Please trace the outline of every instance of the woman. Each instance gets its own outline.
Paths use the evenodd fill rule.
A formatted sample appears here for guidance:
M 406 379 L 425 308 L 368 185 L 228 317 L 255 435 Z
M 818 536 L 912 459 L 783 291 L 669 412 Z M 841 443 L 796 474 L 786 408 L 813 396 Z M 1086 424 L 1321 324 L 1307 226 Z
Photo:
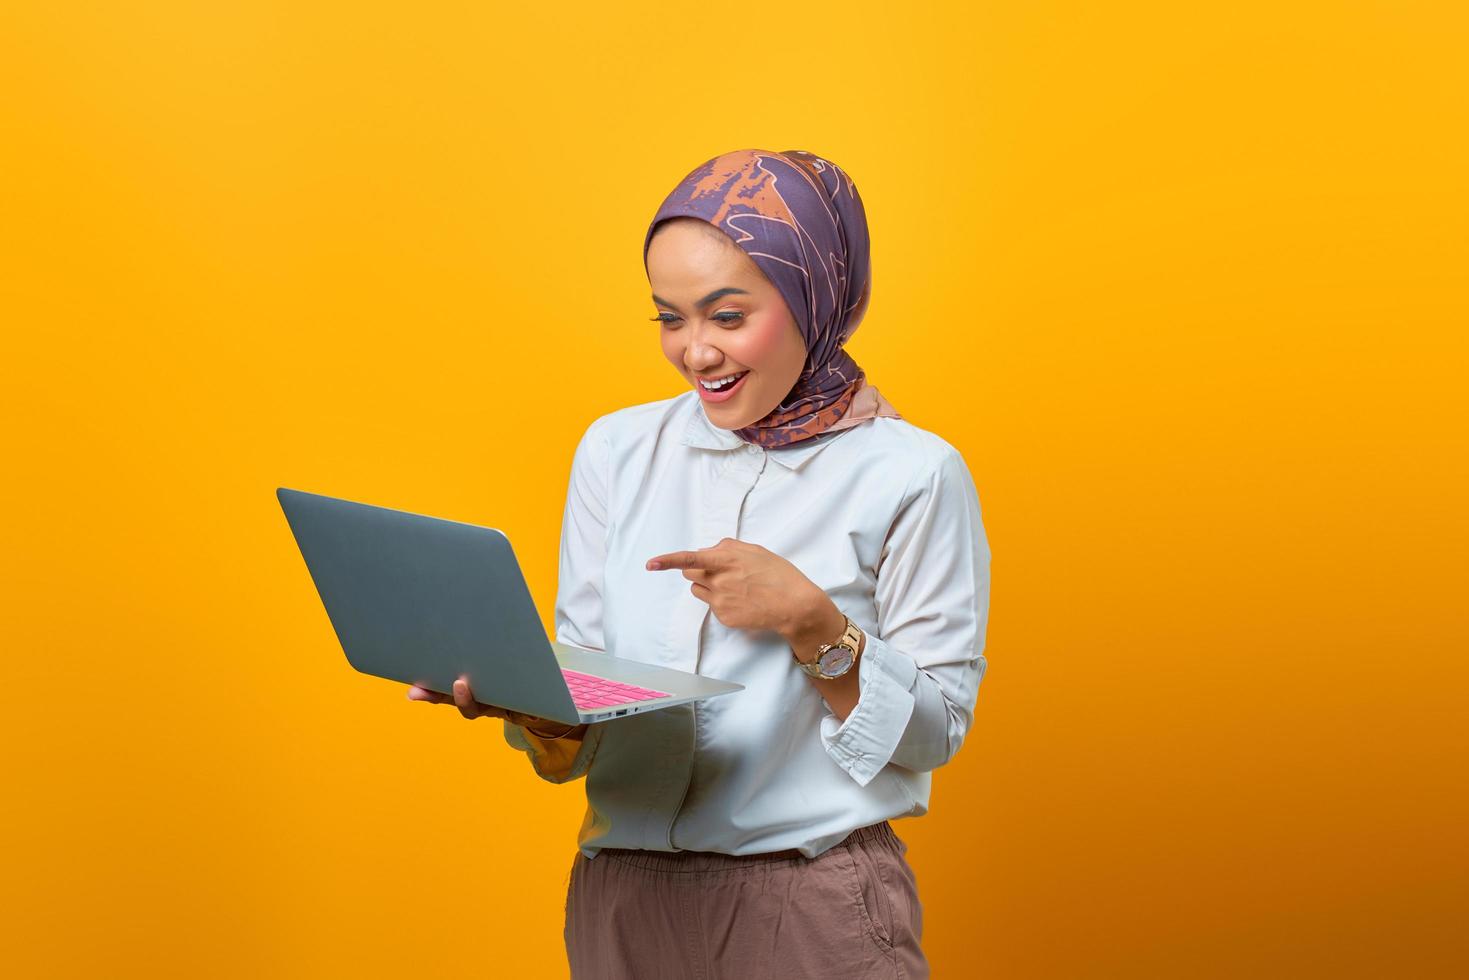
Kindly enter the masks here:
M 564 517 L 555 619 L 557 641 L 737 681 L 745 690 L 708 701 L 575 728 L 478 703 L 462 679 L 451 697 L 412 687 L 409 698 L 455 704 L 466 718 L 503 717 L 507 742 L 526 752 L 537 773 L 555 783 L 586 776 L 588 808 L 571 874 L 564 935 L 574 978 L 926 977 L 921 911 L 913 873 L 889 819 L 926 814 L 932 771 L 953 757 L 967 732 L 984 666 L 990 556 L 974 485 L 960 453 L 940 438 L 901 419 L 843 348 L 863 317 L 870 292 L 868 232 L 862 203 L 850 178 L 831 162 L 804 151 L 743 150 L 718 156 L 689 174 L 662 203 L 645 235 L 644 253 L 663 353 L 692 389 L 674 398 L 624 408 L 593 421 L 575 451 Z M 593 382 L 598 364 L 578 367 Z

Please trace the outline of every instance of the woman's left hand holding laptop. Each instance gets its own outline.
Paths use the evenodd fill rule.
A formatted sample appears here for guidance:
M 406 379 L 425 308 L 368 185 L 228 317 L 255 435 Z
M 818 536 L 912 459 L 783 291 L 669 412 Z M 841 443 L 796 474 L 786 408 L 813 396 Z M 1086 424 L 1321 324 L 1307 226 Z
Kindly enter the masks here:
M 429 690 L 416 685 L 410 686 L 406 697 L 411 700 L 455 705 L 466 720 L 472 720 L 483 717 L 501 718 L 527 729 L 531 734 L 543 739 L 552 740 L 568 737 L 581 737 L 585 730 L 585 725 L 572 726 L 476 701 L 465 677 L 461 676 L 454 683 L 452 696 Z

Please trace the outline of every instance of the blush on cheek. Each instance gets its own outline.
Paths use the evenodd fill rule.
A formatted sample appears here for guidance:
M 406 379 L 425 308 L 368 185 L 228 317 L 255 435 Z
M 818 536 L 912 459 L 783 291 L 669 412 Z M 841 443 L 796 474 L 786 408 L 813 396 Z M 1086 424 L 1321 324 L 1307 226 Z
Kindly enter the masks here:
M 750 368 L 770 371 L 782 356 L 782 350 L 786 339 L 784 335 L 787 328 L 778 317 L 766 316 L 751 320 L 740 349 L 739 359 Z

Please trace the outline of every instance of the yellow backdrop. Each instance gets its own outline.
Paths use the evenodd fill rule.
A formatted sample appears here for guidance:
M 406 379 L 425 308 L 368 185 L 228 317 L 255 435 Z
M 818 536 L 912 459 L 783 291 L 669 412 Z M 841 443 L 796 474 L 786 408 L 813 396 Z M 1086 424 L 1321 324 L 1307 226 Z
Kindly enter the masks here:
M 3 549 L 4 972 L 23 977 L 564 977 L 561 910 L 584 790 L 540 783 L 491 722 L 470 722 L 348 668 L 272 493 L 281 484 L 500 527 L 516 542 L 549 631 L 564 485 L 576 439 L 595 416 L 683 390 L 659 348 L 639 247 L 651 211 L 688 168 L 732 147 L 808 148 L 845 166 L 864 195 L 874 236 L 874 300 L 851 351 L 906 417 L 959 447 L 976 477 L 994 552 L 990 663 L 972 733 L 955 763 L 937 772 L 930 816 L 900 823 L 925 898 L 927 943 L 937 978 L 1451 977 L 1469 971 L 1457 938 L 1466 910 L 1466 458 L 1465 21 L 1460 4 L 1351 2 L 639 5 L 257 3 L 13 4 L 0 13 L 0 396 L 4 417 Z

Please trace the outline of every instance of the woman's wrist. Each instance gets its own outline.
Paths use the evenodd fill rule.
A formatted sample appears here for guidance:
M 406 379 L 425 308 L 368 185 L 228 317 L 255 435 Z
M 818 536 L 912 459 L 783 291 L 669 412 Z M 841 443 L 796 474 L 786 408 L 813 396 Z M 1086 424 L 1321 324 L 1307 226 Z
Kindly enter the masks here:
M 553 741 L 568 737 L 579 729 L 585 729 L 585 726 L 580 724 L 571 726 L 561 733 L 543 733 L 528 724 L 521 725 L 526 731 L 540 739 L 547 741 Z
M 821 592 L 815 601 L 808 604 L 806 615 L 790 629 L 782 632 L 797 660 L 806 663 L 814 662 L 818 651 L 822 645 L 836 642 L 844 633 L 847 617 L 826 593 Z M 860 696 L 860 680 L 861 655 L 866 645 L 865 632 L 860 643 L 857 658 L 846 673 L 834 678 L 807 677 L 839 720 L 843 722 L 857 704 Z
M 833 642 L 840 637 L 845 627 L 845 616 L 826 593 L 818 591 L 814 599 L 807 604 L 804 614 L 797 618 L 782 634 L 798 660 L 808 663 L 814 660 L 820 645 Z

